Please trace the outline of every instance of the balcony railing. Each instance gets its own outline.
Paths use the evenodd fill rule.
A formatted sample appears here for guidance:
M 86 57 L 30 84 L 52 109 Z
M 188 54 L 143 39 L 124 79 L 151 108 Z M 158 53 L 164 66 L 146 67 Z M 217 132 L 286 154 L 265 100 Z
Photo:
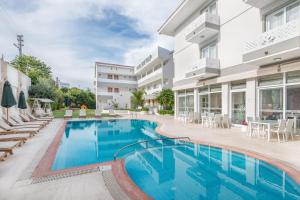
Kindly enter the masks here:
M 264 59 L 258 64 L 266 64 L 266 58 L 271 57 L 273 55 L 281 59 L 289 59 L 296 54 L 296 50 L 300 48 L 299 40 L 300 38 L 300 31 L 299 20 L 295 20 L 277 28 L 271 30 L 263 33 L 253 40 L 245 43 L 243 56 L 243 62 L 251 62 L 260 59 Z
M 97 91 L 97 95 L 100 96 L 110 97 L 111 96 L 112 97 L 114 93 L 112 92 L 111 92 Z
M 98 78 L 98 82 L 102 83 L 106 83 L 119 84 L 126 84 L 133 85 L 137 84 L 137 81 L 133 80 L 117 79 L 110 79 Z
M 158 80 L 162 78 L 162 68 L 160 68 L 158 69 L 153 72 L 149 74 L 148 74 L 139 80 L 137 82 L 139 86 L 142 86 Z
M 191 27 L 191 31 L 187 34 L 186 39 L 188 42 L 197 43 L 201 43 L 210 38 L 218 34 L 220 26 L 220 17 L 217 15 L 212 14 L 205 12 L 197 18 L 195 19 L 194 23 L 192 23 Z
M 191 67 L 191 70 L 186 73 L 186 78 L 195 78 L 200 80 L 217 76 L 220 74 L 220 70 L 219 59 L 211 58 L 205 58 L 201 59 L 197 62 Z

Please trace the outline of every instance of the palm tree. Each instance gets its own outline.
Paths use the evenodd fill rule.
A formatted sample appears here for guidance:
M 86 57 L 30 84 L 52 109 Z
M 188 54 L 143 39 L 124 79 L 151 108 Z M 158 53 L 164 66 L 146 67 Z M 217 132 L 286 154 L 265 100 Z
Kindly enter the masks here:
M 174 105 L 174 92 L 170 89 L 163 89 L 157 97 L 156 99 L 161 106 L 163 106 L 163 109 L 170 110 L 172 110 Z
M 132 107 L 135 109 L 137 109 L 139 106 L 142 107 L 144 106 L 144 91 L 142 90 L 139 90 L 132 92 L 131 103 L 132 103 Z

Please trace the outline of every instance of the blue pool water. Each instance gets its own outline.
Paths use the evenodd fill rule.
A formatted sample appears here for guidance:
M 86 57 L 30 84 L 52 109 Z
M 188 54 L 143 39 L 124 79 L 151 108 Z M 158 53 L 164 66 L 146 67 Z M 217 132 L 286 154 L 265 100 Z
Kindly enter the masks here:
M 153 141 L 148 144 L 149 149 L 144 150 L 146 144 L 139 144 L 121 152 L 120 157 L 125 157 L 125 167 L 128 174 L 137 185 L 148 195 L 154 199 L 161 200 L 167 200 L 171 199 L 176 200 L 235 200 L 244 199 L 259 200 L 296 199 L 300 200 L 300 186 L 284 172 L 266 163 L 245 155 L 218 148 L 210 147 L 202 145 L 186 144 L 179 144 L 167 139 L 166 141 Z M 155 132 L 157 124 L 152 122 L 141 120 L 103 120 L 99 121 L 78 121 L 68 122 L 65 132 L 63 136 L 51 170 L 57 170 L 110 161 L 113 161 L 113 154 L 118 150 L 126 145 L 139 141 L 164 138 Z
M 156 134 L 155 129 L 158 125 L 156 123 L 143 120 L 127 120 L 122 120 L 81 121 L 68 122 L 66 128 L 65 132 L 61 140 L 61 143 L 56 154 L 55 160 L 52 166 L 52 170 L 58 170 L 103 162 L 112 161 L 113 159 L 113 154 L 119 149 L 126 145 L 139 141 L 153 139 L 161 137 L 160 135 Z M 135 149 L 142 148 L 137 146 L 122 152 L 124 154 Z
M 159 200 L 236 200 L 244 199 L 247 200 L 263 200 L 300 199 L 300 186 L 284 172 L 266 163 L 244 155 L 217 148 L 200 145 L 189 144 L 189 145 L 173 147 L 164 147 L 135 152 L 125 158 L 125 167 L 128 174 L 136 184 L 140 188 L 148 195 L 154 199 Z

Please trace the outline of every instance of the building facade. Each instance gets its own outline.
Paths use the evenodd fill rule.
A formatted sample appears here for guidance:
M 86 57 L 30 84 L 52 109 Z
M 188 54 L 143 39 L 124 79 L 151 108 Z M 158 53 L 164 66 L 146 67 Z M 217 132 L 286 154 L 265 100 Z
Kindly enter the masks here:
M 200 113 L 207 112 L 229 114 L 233 124 L 244 124 L 248 117 L 257 117 L 268 120 L 293 117 L 297 117 L 297 128 L 300 128 L 300 70 L 300 4 L 299 0 L 288 1 L 284 0 L 213 0 L 184 0 L 159 29 L 159 33 L 174 37 L 175 41 L 174 57 L 175 71 L 173 86 L 175 93 L 175 117 L 184 112 Z
M 158 47 L 150 53 L 147 57 L 143 59 L 139 65 L 135 67 L 135 74 L 137 78 L 138 89 L 145 91 L 145 106 L 151 108 L 156 109 L 160 106 L 156 101 L 157 95 L 164 89 L 169 89 L 173 87 L 174 68 L 173 57 L 172 52 L 162 47 Z
M 134 74 L 134 67 L 130 66 L 120 65 L 107 63 L 95 62 L 95 82 L 96 104 L 96 108 L 101 111 L 104 109 L 129 109 L 131 106 L 131 98 L 132 92 L 136 90 L 137 86 L 137 82 L 136 77 Z

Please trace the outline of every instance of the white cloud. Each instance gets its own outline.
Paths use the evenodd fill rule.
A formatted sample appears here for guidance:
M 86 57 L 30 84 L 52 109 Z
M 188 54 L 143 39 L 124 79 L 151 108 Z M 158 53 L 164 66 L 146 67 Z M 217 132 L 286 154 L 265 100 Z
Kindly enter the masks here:
M 149 1 L 145 0 L 86 0 L 39 0 L 23 1 L 32 5 L 28 9 L 20 10 L 17 0 L 15 0 L 13 6 L 10 0 L 0 3 L 0 42 L 1 50 L 8 59 L 13 59 L 18 50 L 12 44 L 16 40 L 15 36 L 18 32 L 24 34 L 25 44 L 24 53 L 36 56 L 44 61 L 52 67 L 54 76 L 58 76 L 63 82 L 69 82 L 75 86 L 92 87 L 93 80 L 94 62 L 97 61 L 124 62 L 126 64 L 136 64 L 141 57 L 146 56 L 149 51 L 159 45 L 172 49 L 172 42 L 164 37 L 157 35 L 157 30 L 163 22 L 176 6 L 180 0 L 153 0 Z M 113 60 L 104 56 L 98 56 L 96 51 L 93 55 L 82 57 L 83 52 L 88 51 L 88 47 L 77 43 L 79 38 L 74 38 L 74 32 L 78 32 L 80 28 L 76 24 L 77 20 L 88 19 L 99 20 L 104 18 L 104 9 L 114 9 L 119 13 L 131 19 L 135 22 L 132 26 L 138 33 L 150 35 L 149 39 L 139 39 L 128 44 L 128 49 L 121 54 L 122 60 Z M 90 38 L 95 40 L 95 42 L 101 42 L 103 46 L 115 48 L 128 41 L 122 41 L 123 38 L 112 38 L 108 35 L 104 38 Z M 80 36 L 84 38 L 84 35 Z

